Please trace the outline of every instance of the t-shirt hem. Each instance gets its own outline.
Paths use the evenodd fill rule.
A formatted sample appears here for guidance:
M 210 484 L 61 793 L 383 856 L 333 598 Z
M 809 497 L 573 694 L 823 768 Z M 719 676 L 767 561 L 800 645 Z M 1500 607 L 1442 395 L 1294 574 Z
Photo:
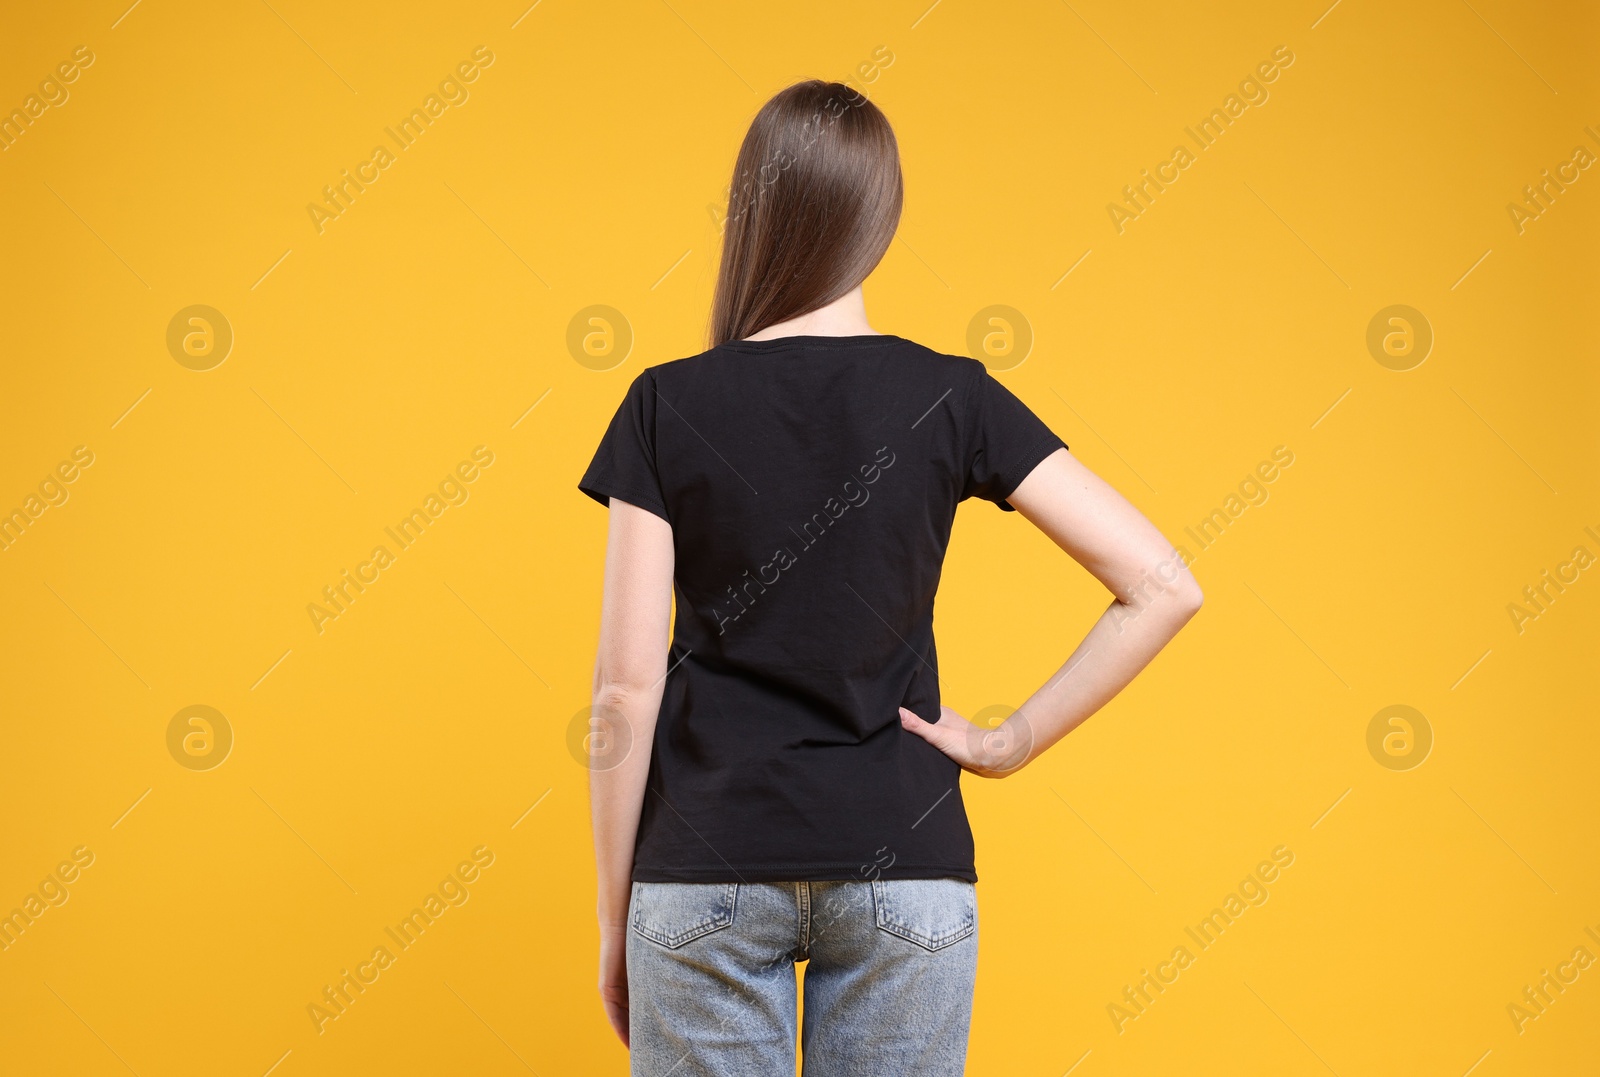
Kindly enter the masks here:
M 631 878 L 634 882 L 753 883 L 804 881 L 867 881 L 871 879 L 911 879 L 958 878 L 976 884 L 978 877 L 973 864 L 895 864 L 884 866 L 864 865 L 858 861 L 828 863 L 793 863 L 657 867 L 635 866 Z
M 1031 447 L 1029 452 L 1022 458 L 1026 463 L 1020 463 L 1005 476 L 1003 496 L 994 499 L 1003 511 L 1016 511 L 1007 500 L 1040 463 L 1059 448 L 1064 449 L 1069 447 L 1058 435 L 1053 434 Z
M 578 489 L 601 504 L 609 507 L 609 500 L 613 497 L 645 509 L 671 523 L 670 517 L 665 506 L 658 497 L 644 493 L 611 486 L 607 484 L 580 483 Z

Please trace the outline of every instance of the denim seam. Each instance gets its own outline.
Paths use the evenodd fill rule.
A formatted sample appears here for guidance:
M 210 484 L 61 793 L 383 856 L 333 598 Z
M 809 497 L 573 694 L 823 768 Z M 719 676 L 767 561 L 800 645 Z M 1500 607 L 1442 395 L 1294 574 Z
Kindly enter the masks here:
M 907 940 L 931 951 L 936 951 L 970 936 L 975 929 L 975 914 L 968 913 L 960 923 L 941 933 L 931 934 L 917 929 L 903 919 L 896 917 L 888 906 L 887 892 L 882 881 L 874 880 L 872 884 L 875 902 L 875 918 L 878 929 Z
M 735 917 L 738 884 L 726 884 L 726 898 L 719 900 L 718 907 L 700 919 L 676 932 L 671 934 L 653 928 L 643 922 L 643 909 L 636 907 L 633 919 L 633 928 L 641 936 L 670 949 L 676 949 L 695 939 L 732 925 Z
M 799 945 L 801 953 L 808 955 L 810 947 L 811 911 L 811 898 L 810 885 L 808 881 L 801 881 L 796 884 L 799 907 Z

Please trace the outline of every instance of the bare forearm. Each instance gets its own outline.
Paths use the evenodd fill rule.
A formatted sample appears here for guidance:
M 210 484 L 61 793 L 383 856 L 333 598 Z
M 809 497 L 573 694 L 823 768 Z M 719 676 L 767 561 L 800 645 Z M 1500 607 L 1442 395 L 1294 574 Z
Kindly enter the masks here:
M 1120 600 L 1113 601 L 1061 668 L 1006 721 L 1017 733 L 1013 744 L 1026 745 L 1028 754 L 1019 758 L 1017 765 L 1028 763 L 1089 718 L 1132 681 L 1200 608 L 1197 593 L 1179 589 L 1160 593 L 1140 607 Z
M 612 691 L 597 694 L 593 706 L 589 788 L 592 826 L 598 877 L 597 911 L 601 924 L 620 924 L 625 921 L 630 894 L 632 865 L 661 693 L 659 688 L 653 691 L 623 693 Z

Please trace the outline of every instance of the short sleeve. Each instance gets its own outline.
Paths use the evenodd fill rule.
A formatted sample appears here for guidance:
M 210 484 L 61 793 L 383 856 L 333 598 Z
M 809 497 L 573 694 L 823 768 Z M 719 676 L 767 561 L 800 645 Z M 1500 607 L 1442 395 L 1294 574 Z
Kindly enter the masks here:
M 658 400 L 651 371 L 645 369 L 634 379 L 611 421 L 578 485 L 579 489 L 603 505 L 608 505 L 612 497 L 636 505 L 670 521 L 657 470 L 655 446 L 656 417 Z
M 1006 387 L 981 366 L 967 408 L 967 473 L 962 499 L 976 496 L 996 503 L 1004 511 L 1015 511 L 1007 499 L 1038 464 L 1058 449 L 1067 448 L 1066 443 Z

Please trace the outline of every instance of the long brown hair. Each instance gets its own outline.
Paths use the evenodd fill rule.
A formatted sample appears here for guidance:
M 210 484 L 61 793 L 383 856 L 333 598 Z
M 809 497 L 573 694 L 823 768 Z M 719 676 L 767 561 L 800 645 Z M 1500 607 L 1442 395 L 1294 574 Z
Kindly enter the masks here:
M 811 80 L 788 87 L 771 98 L 757 113 L 743 142 L 734 169 L 709 333 L 711 346 L 743 338 L 772 325 L 819 309 L 858 286 L 878 264 L 893 238 L 902 208 L 903 188 L 896 137 L 885 115 L 863 95 L 844 84 Z

